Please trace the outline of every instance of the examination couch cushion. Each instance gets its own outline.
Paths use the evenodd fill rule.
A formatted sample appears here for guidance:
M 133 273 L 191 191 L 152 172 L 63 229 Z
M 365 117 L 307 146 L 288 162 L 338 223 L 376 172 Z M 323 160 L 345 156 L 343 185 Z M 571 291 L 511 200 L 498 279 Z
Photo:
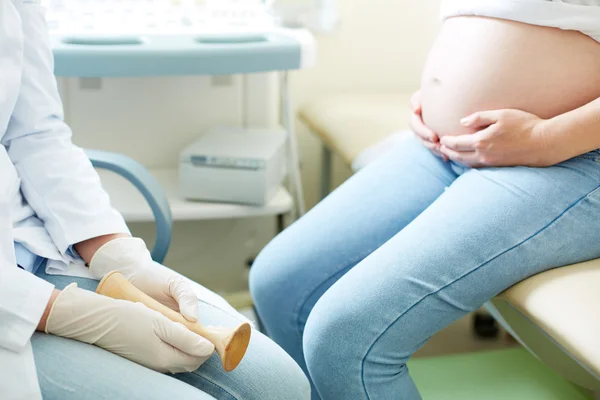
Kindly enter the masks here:
M 299 117 L 332 151 L 340 156 L 349 165 L 364 150 L 381 141 L 394 132 L 408 129 L 410 117 L 410 94 L 397 94 L 356 94 L 334 95 L 321 98 L 308 104 L 300 109 Z
M 600 259 L 554 269 L 528 279 L 516 285 L 499 296 L 492 303 L 501 312 L 503 317 L 523 343 L 546 364 L 571 380 L 593 390 L 600 390 L 600 312 Z

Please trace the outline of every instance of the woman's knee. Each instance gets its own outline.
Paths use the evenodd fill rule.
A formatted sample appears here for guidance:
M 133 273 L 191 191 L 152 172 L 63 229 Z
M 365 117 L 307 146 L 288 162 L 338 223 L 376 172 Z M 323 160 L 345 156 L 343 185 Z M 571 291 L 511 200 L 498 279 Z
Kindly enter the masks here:
M 228 375 L 232 383 L 236 397 L 240 400 L 310 400 L 311 391 L 309 381 L 304 373 L 294 360 L 290 356 L 271 340 L 262 334 L 255 332 L 249 349 L 244 359 L 237 369 Z
M 278 268 L 278 258 L 272 242 L 271 242 L 262 250 L 254 261 L 250 270 L 249 283 L 250 290 L 254 299 L 255 303 L 261 304 L 263 299 L 264 298 L 272 295 L 274 286 L 280 278 L 280 268 Z
M 249 285 L 256 306 L 263 317 L 269 318 L 270 314 L 282 312 L 289 313 L 293 310 L 287 308 L 285 303 L 291 301 L 294 296 L 293 290 L 297 290 L 297 277 L 301 270 L 297 264 L 302 261 L 293 244 L 294 240 L 288 232 L 284 232 L 274 239 L 263 249 L 254 262 L 250 272 Z
M 339 381 L 348 381 L 351 376 L 355 377 L 364 376 L 364 369 L 377 364 L 375 368 L 379 372 L 385 373 L 391 368 L 400 374 L 405 368 L 405 363 L 416 348 L 414 342 L 420 342 L 419 331 L 412 326 L 415 322 L 402 318 L 394 319 L 392 310 L 374 306 L 374 302 L 368 300 L 369 295 L 362 297 L 354 291 L 345 293 L 334 285 L 317 303 L 311 312 L 305 327 L 303 339 L 303 350 L 308 370 L 313 381 L 317 387 L 335 387 Z M 410 340 L 402 340 L 407 336 L 411 336 Z M 393 341 L 391 337 L 401 337 Z M 389 362 L 381 362 L 385 358 Z M 380 313 L 375 310 L 381 308 Z
M 345 296 L 334 298 L 326 293 L 317 303 L 311 312 L 305 327 L 303 339 L 303 349 L 306 363 L 312 379 L 318 387 L 320 380 L 327 380 L 344 379 L 359 363 L 360 356 L 364 354 L 365 349 L 361 347 L 364 340 L 362 336 L 365 332 L 361 326 L 366 316 L 356 318 L 353 311 L 353 303 L 350 296 Z
M 278 400 L 282 399 L 297 400 L 309 400 L 311 391 L 308 379 L 302 370 L 292 358 L 274 343 L 264 337 L 264 340 L 268 340 L 270 349 L 262 367 L 262 371 L 259 375 L 258 381 L 264 387 L 270 387 L 270 391 L 263 396 L 255 396 L 251 399 L 262 400 Z M 257 364 L 257 368 L 260 368 Z

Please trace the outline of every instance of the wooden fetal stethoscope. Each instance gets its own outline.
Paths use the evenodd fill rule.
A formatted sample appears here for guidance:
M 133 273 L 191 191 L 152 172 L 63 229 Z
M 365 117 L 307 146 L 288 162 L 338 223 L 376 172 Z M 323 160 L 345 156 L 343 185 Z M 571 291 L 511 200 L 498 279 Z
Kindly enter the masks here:
M 171 320 L 182 324 L 195 333 L 209 340 L 214 346 L 221 359 L 224 370 L 228 372 L 232 371 L 238 366 L 245 354 L 251 337 L 251 327 L 246 321 L 235 328 L 204 326 L 197 322 L 194 323 L 187 320 L 179 313 L 165 306 L 144 293 L 129 282 L 121 273 L 114 271 L 105 276 L 99 284 L 96 293 L 116 299 L 124 300 L 141 303 L 151 309 L 159 312 Z

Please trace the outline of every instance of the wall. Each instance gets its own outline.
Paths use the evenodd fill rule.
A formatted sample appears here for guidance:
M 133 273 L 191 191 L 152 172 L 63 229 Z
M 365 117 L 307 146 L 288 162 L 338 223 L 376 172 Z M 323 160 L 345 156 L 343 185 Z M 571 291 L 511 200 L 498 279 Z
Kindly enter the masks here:
M 319 67 L 296 73 L 294 81 L 296 102 L 300 105 L 319 97 L 337 93 L 404 92 L 412 93 L 419 85 L 421 70 L 425 62 L 431 44 L 439 27 L 439 0 L 338 0 L 342 21 L 338 30 L 333 34 L 319 37 Z M 308 206 L 313 205 L 318 201 L 318 178 L 320 174 L 320 143 L 299 126 L 305 189 Z M 349 175 L 349 171 L 337 160 L 335 171 L 336 175 L 334 183 L 340 183 Z
M 253 107 L 249 107 L 242 101 L 246 96 L 242 77 L 233 77 L 230 85 L 221 86 L 222 80 L 201 77 L 185 78 L 84 80 L 69 79 L 61 81 L 67 117 L 74 130 L 74 141 L 82 146 L 124 152 L 150 167 L 176 166 L 178 151 L 211 124 L 226 123 L 261 122 L 269 124 L 274 122 L 273 106 L 261 111 L 257 106 L 262 99 L 252 98 Z M 329 93 L 352 92 L 411 91 L 418 87 L 420 71 L 438 26 L 437 13 L 439 0 L 340 0 L 343 23 L 333 35 L 319 37 L 319 67 L 293 74 L 293 87 L 296 104 L 300 105 Z M 179 222 L 175 224 L 173 245 L 166 264 L 218 291 L 237 291 L 246 288 L 245 267 L 246 261 L 256 255 L 275 233 L 275 220 L 270 218 L 258 218 L 250 220 Z M 299 125 L 298 131 L 306 199 L 309 206 L 316 204 L 320 171 L 318 142 Z M 152 224 L 131 224 L 134 233 L 152 242 Z M 341 182 L 349 173 L 338 164 L 336 182 Z M 254 76 L 251 80 L 253 86 L 269 78 Z

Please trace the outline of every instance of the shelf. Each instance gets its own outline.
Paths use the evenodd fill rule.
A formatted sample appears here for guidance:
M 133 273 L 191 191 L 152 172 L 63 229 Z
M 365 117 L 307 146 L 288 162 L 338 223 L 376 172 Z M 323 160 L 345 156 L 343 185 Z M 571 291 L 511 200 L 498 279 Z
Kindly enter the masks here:
M 165 170 L 151 170 L 152 175 L 156 178 L 166 192 L 172 212 L 173 220 L 194 220 L 227 219 L 277 215 L 290 212 L 293 208 L 293 198 L 284 187 L 280 187 L 274 198 L 264 207 L 247 206 L 234 204 L 197 202 L 185 200 L 179 196 L 178 185 L 178 170 Z M 111 172 L 100 170 L 99 174 L 104 188 L 110 194 L 112 205 L 121 212 L 127 222 L 150 222 L 154 220 L 151 210 L 142 195 L 125 179 Z
M 91 34 L 71 36 L 56 32 L 51 32 L 51 45 L 53 50 L 55 65 L 55 75 L 66 77 L 140 77 L 202 75 L 222 75 L 295 70 L 314 66 L 316 54 L 314 37 L 305 29 L 285 29 L 276 27 L 267 29 L 266 33 L 256 34 L 236 34 L 233 30 L 223 35 L 219 35 L 215 32 L 207 32 L 203 34 L 163 34 L 159 33 L 116 37 L 109 37 L 98 34 Z

